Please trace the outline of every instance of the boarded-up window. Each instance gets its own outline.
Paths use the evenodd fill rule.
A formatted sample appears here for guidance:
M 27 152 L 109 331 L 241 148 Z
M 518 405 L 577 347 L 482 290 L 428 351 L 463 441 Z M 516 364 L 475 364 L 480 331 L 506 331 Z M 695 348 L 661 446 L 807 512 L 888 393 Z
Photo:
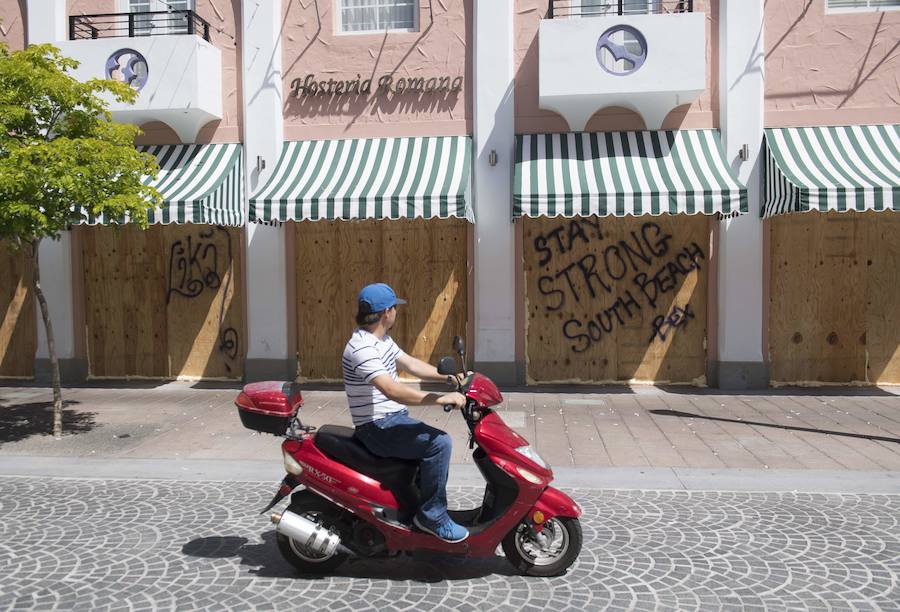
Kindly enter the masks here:
M 341 353 L 356 326 L 354 320 L 359 289 L 370 282 L 387 282 L 408 304 L 399 307 L 397 321 L 391 335 L 404 351 L 429 363 L 436 364 L 440 356 L 450 354 L 453 335 L 465 336 L 467 317 L 467 222 L 457 219 L 405 220 L 325 221 L 294 223 L 298 354 L 301 379 L 326 380 L 342 380 Z
M 769 334 L 769 353 L 771 377 L 774 382 L 843 382 L 900 383 L 900 228 L 900 215 L 889 212 L 864 212 L 807 213 L 778 216 L 770 220 L 771 236 L 770 254 L 771 260 Z
M 706 369 L 707 288 L 709 263 L 709 217 L 698 215 L 665 215 L 633 217 L 524 218 L 524 261 L 526 294 L 527 374 L 529 382 L 587 382 L 640 381 L 703 382 Z
M 0 378 L 32 378 L 36 348 L 36 316 L 33 296 L 31 258 L 26 253 L 27 248 L 16 252 L 11 251 L 6 243 L 0 242 Z
M 132 227 L 101 227 L 81 228 L 85 290 L 85 313 L 90 376 L 95 377 L 130 377 L 208 379 L 240 379 L 243 373 L 244 337 L 240 229 L 187 224 L 150 227 L 145 231 Z

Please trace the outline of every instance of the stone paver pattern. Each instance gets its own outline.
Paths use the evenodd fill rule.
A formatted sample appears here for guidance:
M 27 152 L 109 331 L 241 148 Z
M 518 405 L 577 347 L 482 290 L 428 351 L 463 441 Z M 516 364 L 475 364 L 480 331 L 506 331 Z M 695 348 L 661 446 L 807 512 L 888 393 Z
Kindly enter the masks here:
M 476 560 L 428 554 L 347 562 L 329 577 L 301 577 L 278 554 L 272 526 L 258 513 L 274 490 L 274 483 L 195 483 L 155 481 L 0 477 L 0 610 L 300 609 L 355 610 L 721 610 L 900 610 L 900 496 L 878 495 L 656 491 L 573 491 L 573 496 L 583 507 L 584 549 L 567 575 L 547 579 L 518 576 L 502 556 Z M 477 505 L 481 492 L 474 488 L 453 488 L 449 496 L 458 507 Z
M 900 471 L 900 388 L 788 389 L 743 395 L 724 395 L 716 391 L 691 388 L 611 387 L 588 392 L 578 388 L 549 392 L 540 389 L 507 391 L 499 412 L 554 466 L 863 470 Z M 219 389 L 198 388 L 186 383 L 171 383 L 152 388 L 66 388 L 65 437 L 59 442 L 44 434 L 51 430 L 49 388 L 0 387 L 0 455 L 30 455 L 128 458 L 207 459 L 212 458 L 280 460 L 279 439 L 242 428 L 233 404 L 238 387 Z M 341 389 L 305 388 L 302 420 L 314 426 L 330 423 L 350 425 L 346 397 Z M 454 437 L 454 463 L 472 462 L 464 443 L 467 433 L 463 420 L 455 413 L 445 414 L 437 407 L 412 408 L 412 415 L 449 432 Z

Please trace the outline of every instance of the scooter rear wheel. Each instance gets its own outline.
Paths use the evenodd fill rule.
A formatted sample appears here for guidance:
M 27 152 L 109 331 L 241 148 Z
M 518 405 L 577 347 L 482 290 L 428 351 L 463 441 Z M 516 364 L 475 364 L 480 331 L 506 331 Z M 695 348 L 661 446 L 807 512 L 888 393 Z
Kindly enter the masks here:
M 545 522 L 541 534 L 537 537 L 528 523 L 522 522 L 503 539 L 502 548 L 508 560 L 523 574 L 543 577 L 563 574 L 576 560 L 582 548 L 583 536 L 579 521 L 573 518 L 555 517 Z
M 282 556 L 304 574 L 326 574 L 332 572 L 346 560 L 347 555 L 339 552 L 326 556 L 310 551 L 289 537 L 280 533 L 276 533 L 276 541 Z M 315 522 L 331 530 L 344 535 L 340 526 L 342 510 L 328 501 L 307 491 L 293 493 L 288 510 Z

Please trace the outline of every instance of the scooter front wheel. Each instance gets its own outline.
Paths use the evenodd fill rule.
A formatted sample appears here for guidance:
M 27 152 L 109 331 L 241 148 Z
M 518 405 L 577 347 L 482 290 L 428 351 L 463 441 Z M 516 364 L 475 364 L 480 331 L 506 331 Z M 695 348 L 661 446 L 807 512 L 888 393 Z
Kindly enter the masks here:
M 347 555 L 336 551 L 332 554 L 325 556 L 309 550 L 284 534 L 276 533 L 276 539 L 278 547 L 283 557 L 304 574 L 323 574 L 330 573 L 346 560 Z M 307 491 L 293 493 L 288 510 L 304 517 L 336 532 L 340 532 L 340 521 L 343 510 L 328 501 Z
M 557 517 L 546 520 L 540 533 L 536 533 L 528 522 L 522 522 L 503 539 L 502 548 L 508 560 L 522 573 L 533 576 L 555 576 L 564 573 L 576 560 L 582 547 L 583 539 L 582 529 L 578 520 L 573 518 Z

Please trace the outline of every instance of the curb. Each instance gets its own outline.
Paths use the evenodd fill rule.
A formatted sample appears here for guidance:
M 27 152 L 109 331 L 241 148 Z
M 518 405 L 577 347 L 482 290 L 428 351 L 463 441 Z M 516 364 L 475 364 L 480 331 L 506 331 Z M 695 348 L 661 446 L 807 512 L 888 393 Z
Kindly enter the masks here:
M 900 494 L 900 471 L 780 470 L 676 468 L 569 467 L 555 469 L 553 486 L 561 489 L 652 490 L 773 492 Z M 25 477 L 43 477 L 110 480 L 123 479 L 192 481 L 279 482 L 285 473 L 279 461 L 194 459 L 186 460 L 164 459 L 112 459 L 29 456 L 0 456 L 0 476 Z M 484 482 L 475 465 L 455 464 L 450 467 L 449 486 L 483 486 Z

